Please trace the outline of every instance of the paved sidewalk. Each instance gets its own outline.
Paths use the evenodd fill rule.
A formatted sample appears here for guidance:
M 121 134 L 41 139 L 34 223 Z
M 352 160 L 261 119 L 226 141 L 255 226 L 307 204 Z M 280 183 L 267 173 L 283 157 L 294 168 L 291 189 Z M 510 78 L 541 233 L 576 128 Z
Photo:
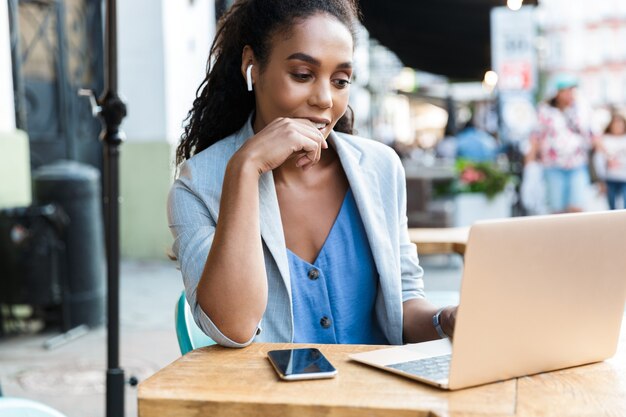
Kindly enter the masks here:
M 45 350 L 42 345 L 54 333 L 8 337 L 0 340 L 0 381 L 5 396 L 22 397 L 42 402 L 64 413 L 69 417 L 105 417 L 106 331 L 104 327 L 91 330 L 87 335 L 53 350 Z M 121 264 L 121 364 L 127 378 L 133 374 L 141 381 L 180 356 L 174 329 L 174 305 L 182 289 L 180 274 L 172 262 L 127 262 Z M 422 259 L 426 272 L 426 288 L 435 304 L 448 304 L 458 298 L 461 259 L 453 255 Z M 126 417 L 137 417 L 136 389 L 128 387 L 126 391 Z
M 0 382 L 5 396 L 20 397 L 39 401 L 56 409 L 70 417 L 104 417 L 105 411 L 106 329 L 101 327 L 92 330 L 86 335 L 56 349 L 46 351 L 42 344 L 55 333 L 8 337 L 0 340 Z M 121 268 L 121 333 L 120 362 L 127 378 L 133 374 L 141 381 L 180 356 L 174 329 L 174 305 L 182 289 L 182 282 L 173 262 L 123 262 Z M 128 387 L 126 391 L 126 417 L 137 416 L 136 389 Z

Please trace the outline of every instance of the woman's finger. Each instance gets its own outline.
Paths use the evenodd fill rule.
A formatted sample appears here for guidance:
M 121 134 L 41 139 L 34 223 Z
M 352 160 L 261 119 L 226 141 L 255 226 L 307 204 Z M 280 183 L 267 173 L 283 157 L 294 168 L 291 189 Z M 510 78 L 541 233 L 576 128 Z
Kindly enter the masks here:
M 303 155 L 296 160 L 296 166 L 299 167 L 305 167 L 306 165 L 310 165 L 311 163 L 310 159 L 305 155 Z

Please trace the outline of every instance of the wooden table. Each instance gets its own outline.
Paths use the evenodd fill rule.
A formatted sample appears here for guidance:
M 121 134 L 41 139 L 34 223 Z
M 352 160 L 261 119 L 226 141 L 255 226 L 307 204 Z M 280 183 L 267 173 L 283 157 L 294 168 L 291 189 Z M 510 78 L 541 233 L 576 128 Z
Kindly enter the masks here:
M 409 228 L 409 236 L 412 242 L 416 244 L 419 255 L 444 254 L 456 253 L 464 256 L 469 234 L 470 227 L 452 227 L 450 228 Z
M 228 349 L 216 346 L 195 350 L 171 364 L 140 384 L 138 395 L 139 417 L 185 417 L 189 416 L 238 417 L 280 416 L 307 417 L 311 416 L 424 417 L 444 416 L 453 417 L 556 416 L 560 417 L 579 416 L 626 416 L 626 333 L 623 326 L 621 341 L 616 356 L 604 362 L 451 392 L 444 391 L 351 361 L 347 357 L 348 353 L 372 350 L 374 346 L 350 345 L 316 345 L 338 369 L 338 375 L 335 379 L 288 382 L 281 381 L 274 372 L 266 357 L 267 350 L 286 348 L 294 345 L 257 343 L 243 349 Z

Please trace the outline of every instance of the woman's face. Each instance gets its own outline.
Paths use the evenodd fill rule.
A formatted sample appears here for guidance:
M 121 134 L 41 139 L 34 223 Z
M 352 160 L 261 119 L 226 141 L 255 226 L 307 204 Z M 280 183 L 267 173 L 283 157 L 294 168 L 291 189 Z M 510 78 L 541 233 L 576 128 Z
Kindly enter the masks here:
M 326 137 L 347 109 L 352 73 L 353 39 L 349 30 L 337 19 L 325 14 L 316 14 L 294 25 L 289 33 L 280 33 L 274 36 L 271 45 L 271 51 L 267 64 L 261 73 L 257 69 L 253 73 L 256 106 L 255 131 L 259 131 L 277 117 L 301 118 L 311 120 Z
M 573 87 L 569 88 L 563 89 L 557 93 L 557 103 L 558 107 L 563 108 L 567 108 L 573 105 L 575 100 L 575 92 Z
M 609 130 L 611 134 L 616 135 L 623 135 L 626 131 L 626 124 L 624 120 L 620 117 L 616 117 L 612 119 Z

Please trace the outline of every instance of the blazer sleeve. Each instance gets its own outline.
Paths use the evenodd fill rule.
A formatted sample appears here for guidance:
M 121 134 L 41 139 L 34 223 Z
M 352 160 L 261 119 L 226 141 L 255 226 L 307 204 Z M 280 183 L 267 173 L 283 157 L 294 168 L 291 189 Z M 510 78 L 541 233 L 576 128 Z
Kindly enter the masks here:
M 424 272 L 419 262 L 416 245 L 411 242 L 408 231 L 407 202 L 407 196 L 405 171 L 400 160 L 396 156 L 396 173 L 397 189 L 398 229 L 401 275 L 402 283 L 402 302 L 416 298 L 425 298 L 423 278 Z
M 238 343 L 225 336 L 204 312 L 197 302 L 197 287 L 202 274 L 215 233 L 216 221 L 209 210 L 206 203 L 194 189 L 190 178 L 185 175 L 185 167 L 181 171 L 181 177 L 174 182 L 168 197 L 168 220 L 170 230 L 174 238 L 173 251 L 178 261 L 182 275 L 185 289 L 186 299 L 190 306 L 195 321 L 202 331 L 217 343 L 227 347 L 245 347 L 253 341 L 255 335 L 245 343 Z

